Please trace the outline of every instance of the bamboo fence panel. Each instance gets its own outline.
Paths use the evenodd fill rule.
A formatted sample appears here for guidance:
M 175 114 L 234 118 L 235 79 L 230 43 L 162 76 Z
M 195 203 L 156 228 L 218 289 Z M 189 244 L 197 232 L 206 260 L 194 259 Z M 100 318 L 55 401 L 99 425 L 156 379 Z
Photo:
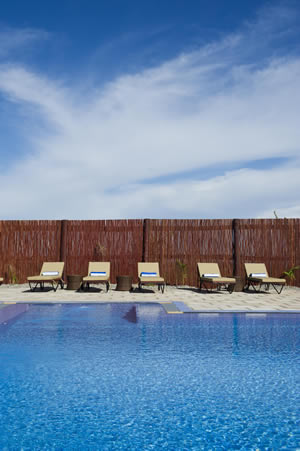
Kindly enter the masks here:
M 238 254 L 237 274 L 245 276 L 244 263 L 265 263 L 268 271 L 269 275 L 276 277 L 284 277 L 283 272 L 288 270 L 297 264 L 300 264 L 299 259 L 299 235 L 300 219 L 243 219 L 237 220 L 238 224 L 237 227 L 238 231 L 236 238 L 236 246 Z M 296 273 L 296 280 L 291 283 L 299 286 L 300 276 Z
M 90 220 L 84 221 L 74 220 L 72 221 L 66 221 L 64 235 L 62 256 L 66 263 L 65 268 L 65 274 L 78 274 L 84 276 L 88 274 L 88 265 L 89 261 L 111 261 L 111 282 L 115 284 L 117 275 L 132 275 L 137 282 L 137 262 L 142 260 L 143 242 L 143 220 Z
M 17 220 L 13 221 L 0 221 L 0 274 L 4 279 L 4 283 L 22 283 L 26 282 L 27 276 L 39 274 L 43 261 L 59 261 L 60 251 L 61 221 L 42 221 L 36 220 L 20 221 Z
M 161 274 L 168 284 L 177 284 L 181 285 L 183 283 L 176 262 L 177 260 L 187 265 L 187 277 L 184 283 L 191 286 L 198 286 L 197 262 L 218 262 L 221 273 L 227 275 L 232 275 L 233 271 L 232 221 L 227 219 L 221 220 L 156 220 L 146 219 L 145 223 L 146 234 L 144 256 L 145 261 L 159 261 Z
M 137 262 L 142 261 L 159 261 L 161 273 L 169 284 L 182 284 L 181 276 L 176 264 L 177 260 L 187 265 L 187 277 L 184 283 L 191 286 L 198 286 L 197 262 L 217 262 L 223 275 L 244 276 L 244 262 L 265 262 L 269 274 L 280 277 L 287 270 L 300 264 L 300 219 L 285 219 L 187 220 L 140 220 L 50 221 L 0 221 L 0 274 L 6 283 L 16 281 L 20 283 L 26 282 L 27 275 L 39 274 L 43 261 L 65 261 L 65 274 L 87 275 L 89 261 L 111 261 L 111 279 L 114 284 L 117 275 L 132 275 L 137 282 Z M 292 284 L 300 287 L 300 269 L 294 273 L 296 277 Z

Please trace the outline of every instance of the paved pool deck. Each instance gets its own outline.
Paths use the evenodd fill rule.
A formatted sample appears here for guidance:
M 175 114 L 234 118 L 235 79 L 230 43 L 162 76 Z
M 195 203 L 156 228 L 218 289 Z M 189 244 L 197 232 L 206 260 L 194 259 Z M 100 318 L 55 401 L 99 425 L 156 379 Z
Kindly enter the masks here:
M 93 288 L 89 291 L 85 292 L 80 292 L 57 288 L 59 289 L 55 292 L 47 288 L 42 291 L 38 290 L 34 292 L 30 291 L 28 285 L 23 285 L 4 285 L 0 286 L 0 303 L 72 303 L 76 302 L 81 303 L 136 302 L 157 302 L 165 305 L 166 309 L 169 313 L 192 312 L 269 312 L 295 312 L 300 313 L 300 288 L 292 287 L 285 287 L 280 295 L 270 288 L 270 292 L 235 292 L 231 294 L 226 291 L 217 291 L 208 293 L 204 291 L 200 292 L 196 287 L 180 286 L 182 287 L 167 286 L 163 294 L 155 288 L 150 287 L 139 293 L 137 286 L 133 285 L 133 291 L 129 292 L 115 290 L 116 285 L 111 285 L 111 288 L 107 294 L 105 289 Z

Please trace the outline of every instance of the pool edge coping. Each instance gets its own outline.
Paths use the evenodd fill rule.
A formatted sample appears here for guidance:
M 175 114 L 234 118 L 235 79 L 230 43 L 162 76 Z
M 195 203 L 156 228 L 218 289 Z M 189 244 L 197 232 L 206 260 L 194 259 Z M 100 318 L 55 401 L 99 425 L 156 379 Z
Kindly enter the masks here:
M 91 301 L 87 300 L 81 301 L 55 300 L 39 301 L 35 300 L 31 301 L 20 301 L 0 301 L 0 308 L 10 305 L 21 304 L 36 304 L 40 305 L 59 304 L 89 304 L 93 305 L 110 304 L 146 304 L 144 303 L 159 304 L 167 314 L 199 314 L 212 313 L 216 314 L 229 313 L 266 314 L 273 313 L 300 314 L 300 309 L 250 309 L 237 308 L 231 309 L 218 309 L 214 308 L 206 309 L 193 309 L 181 301 L 180 304 L 184 304 L 182 309 L 176 305 L 176 301 L 171 302 L 167 301 L 132 301 L 125 302 L 123 301 Z

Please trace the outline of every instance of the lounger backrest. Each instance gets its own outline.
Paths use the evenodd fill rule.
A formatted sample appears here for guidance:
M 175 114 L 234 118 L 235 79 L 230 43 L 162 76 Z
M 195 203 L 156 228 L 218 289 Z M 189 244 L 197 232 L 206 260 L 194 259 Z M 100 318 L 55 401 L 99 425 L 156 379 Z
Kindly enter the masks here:
M 200 278 L 201 276 L 202 278 L 203 274 L 218 274 L 220 277 L 221 275 L 218 264 L 216 263 L 197 263 L 197 265 Z
M 152 273 L 150 272 L 156 273 L 158 277 L 160 276 L 159 269 L 159 263 L 157 262 L 139 262 L 138 265 L 138 275 L 139 277 L 142 272 L 147 272 Z
M 50 272 L 57 271 L 58 273 L 59 274 L 55 277 L 61 278 L 63 273 L 64 267 L 64 262 L 44 262 L 42 266 L 42 268 L 40 274 L 42 276 L 44 272 Z
M 268 277 L 268 273 L 266 267 L 264 263 L 245 263 L 245 268 L 247 276 L 248 277 L 250 277 L 251 274 L 266 274 L 266 277 Z
M 89 262 L 88 270 L 88 274 L 89 276 L 91 272 L 104 272 L 106 273 L 106 277 L 110 278 L 110 262 Z

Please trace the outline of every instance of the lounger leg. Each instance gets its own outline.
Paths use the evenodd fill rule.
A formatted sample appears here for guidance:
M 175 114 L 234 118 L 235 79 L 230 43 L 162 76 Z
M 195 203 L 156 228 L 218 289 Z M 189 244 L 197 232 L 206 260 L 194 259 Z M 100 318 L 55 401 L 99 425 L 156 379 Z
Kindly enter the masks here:
M 38 284 L 37 282 L 34 286 L 30 283 L 32 282 L 29 282 L 30 289 L 31 291 L 35 291 L 36 288 Z
M 203 285 L 203 288 L 205 288 L 208 294 L 209 292 L 209 290 L 204 281 L 202 285 Z
M 282 292 L 284 285 L 282 284 L 278 290 L 275 284 L 272 284 L 272 285 L 274 289 L 277 293 L 278 294 L 280 294 Z
M 205 283 L 206 282 L 200 281 L 200 292 L 203 286 L 204 289 L 206 289 L 206 292 L 209 293 L 209 290 Z
M 249 284 L 249 289 L 250 287 L 251 286 L 255 292 L 260 291 L 261 285 L 261 283 L 258 290 L 256 288 L 254 283 L 250 281 Z
M 109 290 L 109 282 L 106 282 L 106 292 L 110 291 Z
M 233 292 L 235 287 L 235 283 L 231 284 L 228 284 L 227 289 L 228 290 L 231 295 L 232 293 Z
M 62 288 L 63 288 L 61 281 L 57 281 L 56 286 L 55 285 L 54 281 L 53 284 L 54 291 L 58 291 L 57 290 L 59 286 Z

